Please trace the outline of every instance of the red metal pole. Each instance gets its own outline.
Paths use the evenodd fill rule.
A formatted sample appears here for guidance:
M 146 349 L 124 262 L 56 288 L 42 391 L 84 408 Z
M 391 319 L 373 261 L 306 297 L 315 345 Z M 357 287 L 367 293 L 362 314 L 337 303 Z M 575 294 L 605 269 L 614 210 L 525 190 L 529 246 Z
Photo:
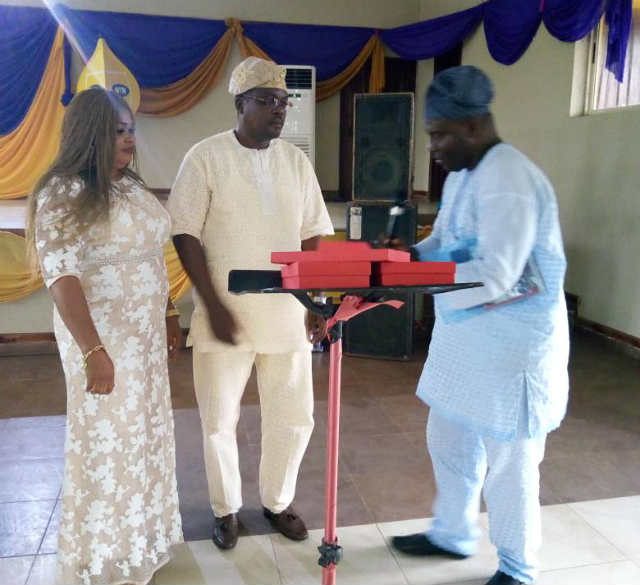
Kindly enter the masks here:
M 325 529 L 323 543 L 330 545 L 337 544 L 336 526 L 337 522 L 337 496 L 338 474 L 339 436 L 340 404 L 341 374 L 342 344 L 341 335 L 330 345 L 330 363 L 328 401 L 328 428 L 326 458 L 325 516 Z M 322 585 L 336 585 L 336 564 L 332 563 L 323 568 Z

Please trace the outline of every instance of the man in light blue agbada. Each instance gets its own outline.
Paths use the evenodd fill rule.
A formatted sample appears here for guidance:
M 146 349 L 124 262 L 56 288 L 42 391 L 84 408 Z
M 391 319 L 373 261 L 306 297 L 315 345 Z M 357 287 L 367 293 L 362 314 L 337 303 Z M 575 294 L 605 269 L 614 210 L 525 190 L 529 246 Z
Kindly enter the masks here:
M 416 260 L 453 260 L 457 262 L 456 282 L 481 281 L 485 286 L 435 296 L 436 319 L 427 360 L 418 385 L 417 395 L 430 406 L 426 437 L 437 486 L 432 527 L 425 533 L 393 537 L 393 547 L 407 554 L 464 558 L 474 553 L 478 536 L 476 524 L 481 491 L 488 510 L 491 542 L 498 548 L 499 568 L 486 585 L 515 585 L 532 583 L 536 577 L 541 536 L 539 494 L 539 465 L 543 458 L 547 433 L 558 427 L 565 413 L 568 390 L 568 328 L 563 286 L 566 265 L 555 195 L 552 186 L 540 169 L 516 148 L 499 140 L 489 106 L 494 94 L 491 82 L 482 71 L 469 65 L 445 70 L 435 77 L 426 94 L 425 119 L 432 157 L 450 172 L 445 183 L 442 205 L 431 236 L 414 246 L 412 253 Z

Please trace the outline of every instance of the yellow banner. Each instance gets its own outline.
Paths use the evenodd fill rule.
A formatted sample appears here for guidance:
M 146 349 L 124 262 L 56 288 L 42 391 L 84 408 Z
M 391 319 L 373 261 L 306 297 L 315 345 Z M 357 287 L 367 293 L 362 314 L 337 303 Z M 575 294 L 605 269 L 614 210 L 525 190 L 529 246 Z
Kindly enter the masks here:
M 24 237 L 8 232 L 0 232 L 0 302 L 7 302 L 14 301 L 27 296 L 41 288 L 44 284 L 41 277 L 32 275 L 27 265 L 26 254 L 26 241 Z M 190 289 L 190 282 L 182 266 L 176 251 L 172 243 L 168 242 L 165 246 L 164 251 L 165 262 L 167 270 L 170 290 L 170 296 L 173 302 L 182 297 Z

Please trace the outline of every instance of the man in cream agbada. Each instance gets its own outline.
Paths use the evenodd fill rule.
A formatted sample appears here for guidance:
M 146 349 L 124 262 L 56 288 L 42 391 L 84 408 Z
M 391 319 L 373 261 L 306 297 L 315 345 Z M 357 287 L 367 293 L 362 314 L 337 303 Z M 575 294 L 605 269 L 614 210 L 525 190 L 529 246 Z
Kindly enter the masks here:
M 205 460 L 211 505 L 215 516 L 213 541 L 221 550 L 235 547 L 238 534 L 237 514 L 242 505 L 241 484 L 236 433 L 242 394 L 255 364 L 261 407 L 262 448 L 259 475 L 260 495 L 265 515 L 282 534 L 297 541 L 308 537 L 304 522 L 292 507 L 298 471 L 313 428 L 313 400 L 310 343 L 323 334 L 315 316 L 308 316 L 305 328 L 305 309 L 290 295 L 232 295 L 227 292 L 228 272 L 233 269 L 271 269 L 270 252 L 314 249 L 320 236 L 334 233 L 312 165 L 301 149 L 279 138 L 289 104 L 284 67 L 252 56 L 235 67 L 229 85 L 237 113 L 237 128 L 210 137 L 195 145 L 185 156 L 169 197 L 168 208 L 173 220 L 172 234 L 178 254 L 196 290 L 190 337 L 193 344 L 194 383 L 202 422 Z

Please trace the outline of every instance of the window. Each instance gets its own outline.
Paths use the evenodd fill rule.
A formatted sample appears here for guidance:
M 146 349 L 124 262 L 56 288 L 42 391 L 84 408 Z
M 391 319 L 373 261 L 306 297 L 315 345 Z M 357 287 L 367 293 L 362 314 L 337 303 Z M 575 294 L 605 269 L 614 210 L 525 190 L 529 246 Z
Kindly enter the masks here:
M 605 67 L 607 48 L 608 29 L 604 17 L 592 34 L 591 43 L 590 74 L 588 76 L 587 101 L 587 112 L 616 109 L 632 106 L 640 106 L 640 0 L 633 0 L 633 11 L 632 24 L 627 48 L 624 73 L 622 83 L 616 80 L 614 74 Z

